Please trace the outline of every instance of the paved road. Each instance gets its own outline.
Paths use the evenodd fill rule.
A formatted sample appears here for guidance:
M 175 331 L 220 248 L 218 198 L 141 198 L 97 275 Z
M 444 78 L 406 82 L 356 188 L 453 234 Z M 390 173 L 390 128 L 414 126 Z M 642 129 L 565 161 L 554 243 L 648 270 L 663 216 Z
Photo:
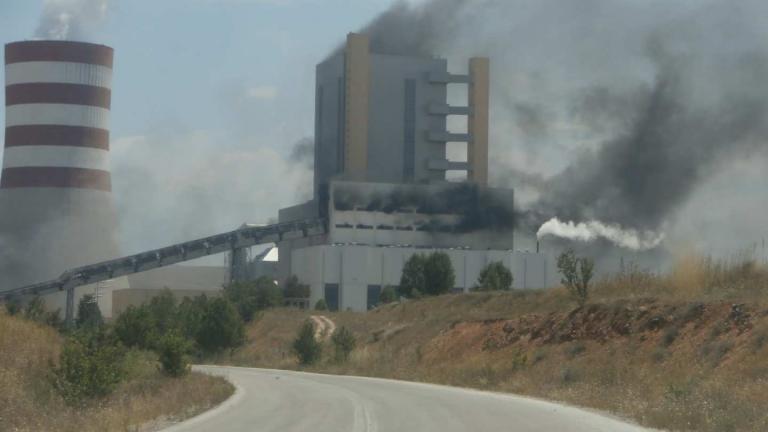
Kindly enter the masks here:
M 574 432 L 618 432 L 641 431 L 645 429 L 587 411 L 537 400 L 515 396 L 425 384 L 366 378 L 333 376 L 284 371 L 223 367 L 195 367 L 199 370 L 228 377 L 238 388 L 236 394 L 221 406 L 198 417 L 165 430 L 165 432 L 249 432 L 253 431 L 278 432 L 299 431 L 360 432 L 453 431 Z

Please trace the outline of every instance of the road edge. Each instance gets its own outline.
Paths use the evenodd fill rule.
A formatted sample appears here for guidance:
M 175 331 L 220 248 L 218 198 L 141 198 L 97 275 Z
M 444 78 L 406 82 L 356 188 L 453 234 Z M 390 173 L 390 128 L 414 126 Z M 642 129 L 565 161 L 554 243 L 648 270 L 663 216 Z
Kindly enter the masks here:
M 242 387 L 238 385 L 228 378 L 228 376 L 220 375 L 215 375 L 225 379 L 235 387 L 235 391 L 225 400 L 219 404 L 195 416 L 172 425 L 157 432 L 180 432 L 185 428 L 205 421 L 210 418 L 221 414 L 240 402 L 245 397 L 245 392 Z M 205 371 L 197 370 L 197 372 L 204 373 L 210 375 L 214 375 L 214 374 Z M 193 368 L 200 366 L 208 367 L 212 365 L 194 365 Z

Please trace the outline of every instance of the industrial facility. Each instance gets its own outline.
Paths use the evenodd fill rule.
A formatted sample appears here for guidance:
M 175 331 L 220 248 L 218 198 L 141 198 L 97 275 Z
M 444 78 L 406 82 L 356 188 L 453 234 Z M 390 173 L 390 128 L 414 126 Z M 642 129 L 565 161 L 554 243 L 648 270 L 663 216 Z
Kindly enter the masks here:
M 314 195 L 311 201 L 280 210 L 277 225 L 244 225 L 234 231 L 121 258 L 118 253 L 108 165 L 110 89 L 112 50 L 105 46 L 71 42 L 32 41 L 6 45 L 6 145 L 0 199 L 3 210 L 0 230 L 25 245 L 19 260 L 28 260 L 28 272 L 10 281 L 14 295 L 52 294 L 66 300 L 67 315 L 70 319 L 76 298 L 109 280 L 110 288 L 99 303 L 106 317 L 159 291 L 148 278 L 129 288 L 127 277 L 213 254 L 229 252 L 228 281 L 268 276 L 280 282 L 294 275 L 311 289 L 310 305 L 323 298 L 331 309 L 363 311 L 375 306 L 384 287 L 399 285 L 403 265 L 412 255 L 440 249 L 450 256 L 456 276 L 455 293 L 473 288 L 484 265 L 500 260 L 513 271 L 515 289 L 544 288 L 548 276 L 545 256 L 539 253 L 514 251 L 514 191 L 488 187 L 490 59 L 470 58 L 466 74 L 450 74 L 446 59 L 390 55 L 371 52 L 367 35 L 349 34 L 345 47 L 316 66 Z M 173 279 L 167 286 L 189 295 L 221 287 L 198 286 L 179 269 L 164 272 Z M 452 106 L 447 103 L 450 86 L 465 90 L 467 104 Z M 452 142 L 467 150 L 464 158 L 450 160 L 447 149 Z M 451 115 L 466 119 L 466 131 L 449 131 Z M 252 246 L 270 244 L 274 246 L 250 259 L 248 253 Z M 464 173 L 458 181 L 447 173 Z
M 280 223 L 317 218 L 327 220 L 328 231 L 320 236 L 285 240 L 278 244 L 280 276 L 294 275 L 311 288 L 311 305 L 323 297 L 331 310 L 366 310 L 377 304 L 383 287 L 399 285 L 403 265 L 413 254 L 441 250 L 450 256 L 456 275 L 455 292 L 466 292 L 474 286 L 483 267 L 493 261 L 501 261 L 514 272 L 515 288 L 544 288 L 546 279 L 546 259 L 540 254 L 514 251 L 513 190 L 488 188 L 489 58 L 474 58 L 469 61 L 469 74 L 449 74 L 446 59 L 397 56 L 370 52 L 368 36 L 350 33 L 344 49 L 317 66 L 316 91 L 314 199 L 301 205 L 280 210 Z M 447 103 L 448 86 L 465 86 L 468 105 L 452 106 Z M 467 159 L 456 161 L 447 159 L 448 142 L 465 143 Z M 458 133 L 447 131 L 448 116 L 465 116 L 469 130 Z M 466 181 L 459 183 L 446 181 L 449 170 L 466 172 Z

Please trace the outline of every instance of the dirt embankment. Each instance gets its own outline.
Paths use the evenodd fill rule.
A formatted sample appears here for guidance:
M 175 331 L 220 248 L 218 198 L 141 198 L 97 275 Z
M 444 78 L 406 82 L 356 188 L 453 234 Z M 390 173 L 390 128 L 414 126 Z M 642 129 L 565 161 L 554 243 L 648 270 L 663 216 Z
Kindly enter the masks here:
M 365 315 L 347 312 L 327 314 L 338 325 L 351 329 L 359 342 L 348 363 L 334 363 L 330 346 L 327 342 L 325 359 L 310 371 L 388 377 L 526 394 L 611 412 L 657 428 L 698 431 L 768 430 L 768 338 L 768 307 L 759 303 L 662 301 L 658 299 L 606 300 L 576 309 L 562 291 L 532 293 L 474 294 L 433 298 L 387 306 Z M 225 361 L 242 365 L 284 368 L 298 368 L 289 346 L 300 326 L 311 314 L 303 311 L 269 311 L 249 328 L 249 344 Z

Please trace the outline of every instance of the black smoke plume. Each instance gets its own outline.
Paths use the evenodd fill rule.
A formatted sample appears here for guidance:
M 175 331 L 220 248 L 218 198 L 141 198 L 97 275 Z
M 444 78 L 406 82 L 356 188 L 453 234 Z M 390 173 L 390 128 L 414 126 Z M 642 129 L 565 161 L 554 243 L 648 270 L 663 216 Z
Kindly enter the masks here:
M 564 119 L 580 127 L 581 140 L 589 144 L 575 147 L 576 157 L 538 155 L 543 158 L 571 158 L 565 167 L 541 180 L 539 172 L 521 172 L 511 178 L 526 178 L 536 190 L 538 197 L 519 211 L 516 223 L 535 232 L 541 224 L 554 217 L 578 222 L 594 220 L 637 231 L 661 231 L 696 191 L 699 186 L 734 160 L 765 152 L 768 141 L 768 30 L 756 17 L 768 14 L 768 7 L 762 2 L 706 2 L 696 6 L 653 1 L 639 4 L 593 0 L 583 2 L 518 0 L 433 0 L 414 7 L 401 1 L 361 30 L 370 36 L 373 52 L 408 55 L 489 55 L 492 59 L 493 95 L 505 103 L 492 107 L 492 127 L 519 130 L 518 138 L 555 140 L 549 135 L 555 121 L 541 113 L 569 111 L 570 117 Z M 538 79 L 534 88 L 524 88 L 534 80 L 522 78 L 553 72 L 555 68 L 570 68 L 562 75 L 571 87 L 566 97 L 552 97 L 545 79 Z M 515 103 L 513 95 L 522 88 L 541 99 L 531 104 Z M 540 70 L 524 70 L 530 58 Z M 508 146 L 525 149 L 525 143 L 511 141 Z M 495 178 L 506 176 L 501 164 Z M 555 149 L 560 143 L 547 143 Z M 549 88 L 561 84 L 549 82 Z M 622 64 L 638 65 L 634 69 Z

